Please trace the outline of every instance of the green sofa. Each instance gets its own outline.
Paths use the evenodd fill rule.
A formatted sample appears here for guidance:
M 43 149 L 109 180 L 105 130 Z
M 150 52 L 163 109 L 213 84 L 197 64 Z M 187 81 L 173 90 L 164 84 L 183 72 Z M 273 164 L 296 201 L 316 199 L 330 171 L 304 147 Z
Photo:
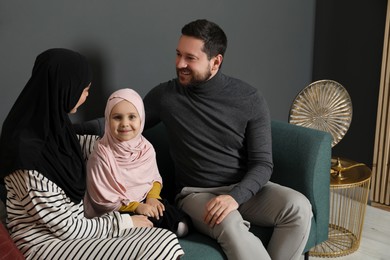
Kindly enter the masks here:
M 307 244 L 304 250 L 306 253 L 314 246 L 326 240 L 328 235 L 329 208 L 331 149 L 331 136 L 327 133 L 307 128 L 300 127 L 283 122 L 272 121 L 272 130 L 274 170 L 271 180 L 299 191 L 305 195 L 311 202 L 313 211 L 313 216 L 310 234 Z M 167 137 L 164 126 L 160 124 L 144 132 L 145 137 L 154 145 L 157 155 L 157 160 L 160 172 L 164 180 L 164 185 L 162 196 L 173 201 L 174 181 L 174 175 L 173 165 L 169 153 Z M 179 240 L 185 252 L 183 259 L 227 259 L 216 241 L 193 230 L 189 235 Z M 93 134 L 102 135 L 104 128 L 102 119 L 96 119 L 80 125 L 75 125 L 76 131 L 81 134 Z M 259 237 L 266 246 L 272 233 L 272 227 L 261 227 L 252 225 L 251 231 Z M 308 258 L 308 254 L 304 255 Z
M 329 207 L 331 152 L 331 134 L 278 121 L 272 121 L 272 134 L 274 169 L 271 181 L 290 187 L 303 193 L 311 202 L 313 211 L 313 219 L 309 239 L 303 252 L 308 252 L 311 248 L 327 239 L 328 235 Z M 162 191 L 162 196 L 173 202 L 174 195 L 174 166 L 169 154 L 169 147 L 167 133 L 162 123 L 152 128 L 144 131 L 144 135 L 155 147 L 159 169 L 164 181 L 164 187 Z M 227 259 L 216 241 L 193 230 L 188 236 L 179 239 L 185 253 L 184 259 Z M 101 118 L 75 126 L 78 133 L 83 134 L 93 134 L 102 135 L 104 131 L 104 122 Z M 252 225 L 251 231 L 259 237 L 266 246 L 274 228 L 259 227 Z

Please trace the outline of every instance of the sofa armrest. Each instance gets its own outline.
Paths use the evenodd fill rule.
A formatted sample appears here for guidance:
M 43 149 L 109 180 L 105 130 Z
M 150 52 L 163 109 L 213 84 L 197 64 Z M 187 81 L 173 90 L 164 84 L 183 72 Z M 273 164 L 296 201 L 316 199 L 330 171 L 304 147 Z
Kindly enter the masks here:
M 274 163 L 274 170 L 271 180 L 282 185 L 290 187 L 302 193 L 308 198 L 312 205 L 313 214 L 318 227 L 326 227 L 326 230 L 317 228 L 316 233 L 317 242 L 326 240 L 328 235 L 327 228 L 329 221 L 329 206 L 330 184 L 331 150 L 332 136 L 328 133 L 273 120 L 272 125 L 273 159 Z

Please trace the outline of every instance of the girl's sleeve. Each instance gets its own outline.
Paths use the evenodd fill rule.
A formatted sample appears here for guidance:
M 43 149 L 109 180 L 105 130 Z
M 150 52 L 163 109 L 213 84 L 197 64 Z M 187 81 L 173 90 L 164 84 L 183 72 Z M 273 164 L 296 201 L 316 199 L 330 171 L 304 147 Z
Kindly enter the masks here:
M 133 202 L 131 202 L 127 205 L 123 206 L 122 205 L 119 209 L 120 212 L 135 212 L 136 208 L 138 207 L 140 203 L 135 201 Z
M 160 195 L 162 188 L 162 187 L 161 183 L 156 181 L 156 182 L 153 183 L 153 186 L 149 192 L 147 196 L 147 198 L 152 198 L 161 199 Z
M 154 182 L 153 185 L 146 198 L 152 198 L 161 199 L 160 194 L 162 187 L 161 183 L 159 182 Z M 135 201 L 134 202 L 130 202 L 129 204 L 125 206 L 121 206 L 119 210 L 121 212 L 135 212 L 136 209 L 140 203 Z

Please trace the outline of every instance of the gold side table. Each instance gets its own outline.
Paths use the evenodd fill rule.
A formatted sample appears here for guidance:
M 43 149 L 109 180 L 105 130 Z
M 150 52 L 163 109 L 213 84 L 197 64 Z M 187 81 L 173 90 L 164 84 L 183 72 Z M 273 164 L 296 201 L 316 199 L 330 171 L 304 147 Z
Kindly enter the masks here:
M 331 180 L 330 189 L 330 219 L 328 240 L 311 249 L 309 253 L 310 256 L 325 257 L 336 257 L 348 255 L 355 251 L 359 248 L 369 191 L 371 175 L 371 171 L 366 165 L 346 159 L 332 158 Z

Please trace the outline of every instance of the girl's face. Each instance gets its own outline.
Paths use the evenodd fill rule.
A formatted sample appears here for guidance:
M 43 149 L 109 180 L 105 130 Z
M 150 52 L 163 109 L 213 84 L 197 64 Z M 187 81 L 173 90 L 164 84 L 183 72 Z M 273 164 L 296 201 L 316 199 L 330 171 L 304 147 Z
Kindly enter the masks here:
M 91 84 L 90 82 L 89 84 L 83 91 L 81 95 L 79 100 L 76 105 L 70 112 L 70 114 L 72 114 L 76 113 L 78 108 L 85 102 L 89 94 L 89 91 Z
M 133 104 L 125 100 L 123 100 L 118 103 L 112 108 L 109 120 L 110 127 L 111 133 L 114 137 L 121 141 L 128 141 L 132 139 L 137 136 L 140 130 L 141 126 L 141 119 L 137 110 Z

